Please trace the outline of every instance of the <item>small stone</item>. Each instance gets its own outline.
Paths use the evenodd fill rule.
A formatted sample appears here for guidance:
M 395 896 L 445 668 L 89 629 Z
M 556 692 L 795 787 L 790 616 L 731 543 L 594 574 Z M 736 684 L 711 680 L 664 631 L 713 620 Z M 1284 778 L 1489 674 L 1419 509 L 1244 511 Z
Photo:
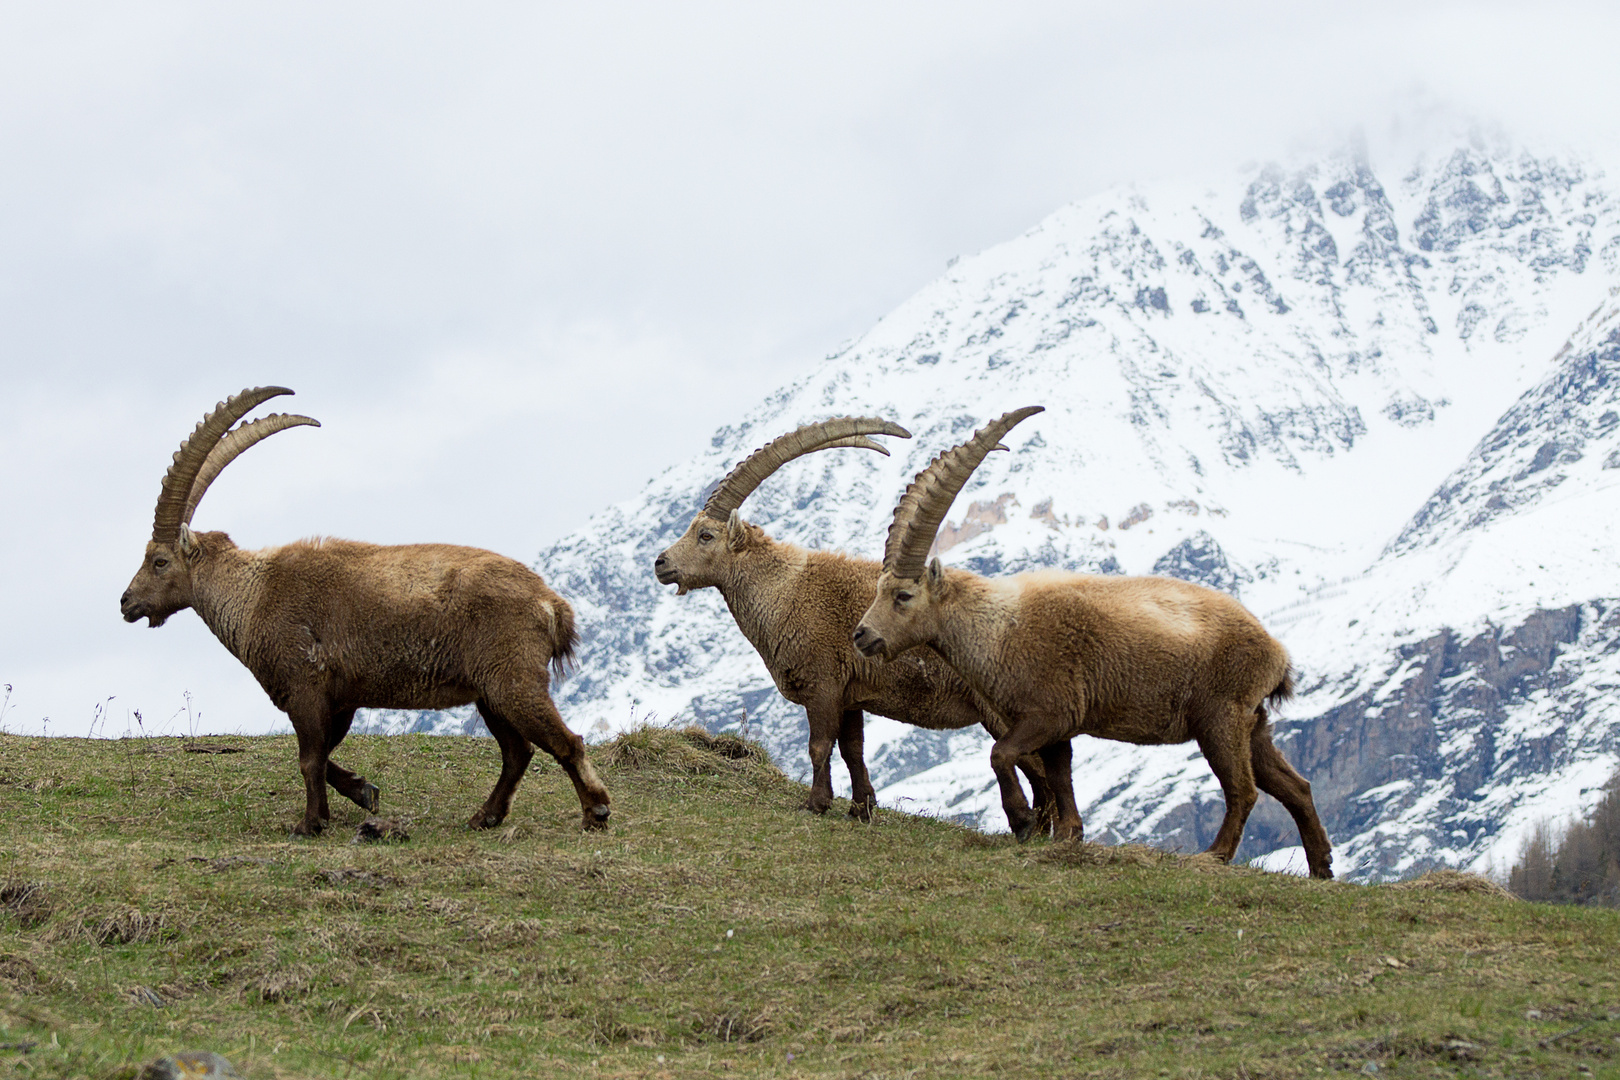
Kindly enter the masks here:
M 360 823 L 352 843 L 369 842 L 404 842 L 410 839 L 409 835 L 403 824 L 395 820 L 376 817 L 368 817 Z
M 1532 1009 L 1525 1012 L 1525 1019 L 1533 1021 L 1542 1019 L 1543 1015 L 1541 1011 Z
M 203 1051 L 194 1051 L 177 1054 L 159 1059 L 146 1065 L 139 1074 L 137 1080 L 241 1080 L 241 1075 L 227 1059 L 215 1053 Z
M 156 992 L 145 986 L 137 986 L 129 991 L 131 997 L 139 1004 L 149 1005 L 155 1008 L 164 1008 L 166 1003 Z
M 1370 1075 L 1375 1075 L 1379 1072 L 1379 1068 L 1376 1062 L 1368 1060 L 1360 1070 L 1363 1074 Z

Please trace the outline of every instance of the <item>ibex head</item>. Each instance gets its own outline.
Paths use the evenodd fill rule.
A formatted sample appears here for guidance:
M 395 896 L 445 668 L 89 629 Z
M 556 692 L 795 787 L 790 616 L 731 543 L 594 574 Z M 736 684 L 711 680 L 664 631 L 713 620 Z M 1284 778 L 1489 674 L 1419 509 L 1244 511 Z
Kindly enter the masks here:
M 161 626 L 169 616 L 192 605 L 192 571 L 203 550 L 189 524 L 202 495 L 226 465 L 251 446 L 279 430 L 298 425 L 320 426 L 317 421 L 305 416 L 272 414 L 230 429 L 241 417 L 271 397 L 293 393 L 283 387 L 263 387 L 244 391 L 217 405 L 182 443 L 164 477 L 155 512 L 153 532 L 140 568 L 121 598 L 121 612 L 128 623 L 146 616 L 151 627 Z
M 937 456 L 910 484 L 898 504 L 890 528 L 875 598 L 854 632 L 854 646 L 865 655 L 890 659 L 931 639 L 936 632 L 937 600 L 944 586 L 944 570 L 938 559 L 926 560 L 948 508 L 977 467 L 992 450 L 1006 448 L 997 444 L 1007 431 L 1027 417 L 1045 410 L 1037 405 L 1010 412 L 975 433 L 968 441 Z
M 739 463 L 715 490 L 683 536 L 655 559 L 655 573 L 660 584 L 676 584 L 678 595 L 699 588 L 719 586 L 725 580 L 727 566 L 736 554 L 763 539 L 763 532 L 739 517 L 739 505 L 767 478 L 785 463 L 813 451 L 841 447 L 861 447 L 887 455 L 889 450 L 865 436 L 882 433 L 909 439 L 910 433 L 898 425 L 876 418 L 844 417 L 808 424 L 765 445 Z

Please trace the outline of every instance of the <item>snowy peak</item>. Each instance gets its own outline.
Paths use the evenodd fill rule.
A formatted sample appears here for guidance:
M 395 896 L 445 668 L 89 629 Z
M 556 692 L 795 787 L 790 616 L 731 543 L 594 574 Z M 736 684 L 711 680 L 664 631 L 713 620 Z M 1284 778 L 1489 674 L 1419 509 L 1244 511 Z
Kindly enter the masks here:
M 1567 492 L 1566 484 L 1611 486 L 1620 483 L 1620 423 L 1620 292 L 1618 288 L 1598 307 L 1558 353 L 1552 371 L 1513 405 L 1453 474 L 1434 493 L 1389 548 L 1395 554 L 1430 546 L 1461 532 L 1485 527 L 1498 517 L 1526 509 L 1557 492 Z

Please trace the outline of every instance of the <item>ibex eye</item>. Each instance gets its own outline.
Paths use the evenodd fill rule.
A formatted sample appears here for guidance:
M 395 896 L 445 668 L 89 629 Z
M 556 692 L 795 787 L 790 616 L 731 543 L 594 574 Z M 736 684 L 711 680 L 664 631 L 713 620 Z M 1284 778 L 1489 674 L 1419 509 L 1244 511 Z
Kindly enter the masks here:
M 701 533 L 699 538 L 701 542 L 710 542 L 713 538 L 713 534 L 708 531 Z
M 169 560 L 162 558 L 155 558 L 152 564 L 155 569 L 164 569 L 168 564 Z
M 897 602 L 905 603 L 910 601 L 913 597 L 911 593 L 903 591 L 896 593 L 895 598 Z

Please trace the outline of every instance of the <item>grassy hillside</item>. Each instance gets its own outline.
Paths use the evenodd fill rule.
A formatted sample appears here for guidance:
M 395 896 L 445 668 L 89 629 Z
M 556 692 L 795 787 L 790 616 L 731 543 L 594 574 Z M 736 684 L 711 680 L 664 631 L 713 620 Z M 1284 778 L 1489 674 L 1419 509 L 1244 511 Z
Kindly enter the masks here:
M 644 730 L 593 752 L 616 799 L 612 829 L 586 836 L 567 777 L 548 759 L 527 777 L 506 827 L 477 835 L 462 827 L 498 773 L 496 746 L 476 738 L 354 737 L 338 757 L 382 786 L 385 814 L 406 822 L 407 843 L 351 844 L 361 811 L 337 799 L 332 829 L 315 842 L 287 838 L 303 799 L 291 738 L 87 741 L 0 736 L 0 1066 L 19 1076 L 133 1076 L 137 1065 L 166 1052 L 203 1047 L 228 1055 L 248 1077 L 598 1077 L 1298 1076 L 1376 1070 L 1380 1076 L 1618 1074 L 1620 1056 L 1620 913 L 1519 903 L 1473 879 L 1440 876 L 1418 887 L 1313 882 L 1128 849 L 1026 845 L 888 811 L 872 826 L 797 812 L 804 791 L 736 741 Z

